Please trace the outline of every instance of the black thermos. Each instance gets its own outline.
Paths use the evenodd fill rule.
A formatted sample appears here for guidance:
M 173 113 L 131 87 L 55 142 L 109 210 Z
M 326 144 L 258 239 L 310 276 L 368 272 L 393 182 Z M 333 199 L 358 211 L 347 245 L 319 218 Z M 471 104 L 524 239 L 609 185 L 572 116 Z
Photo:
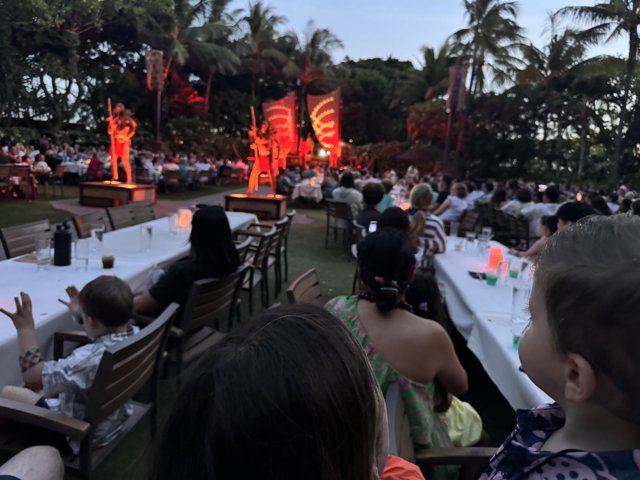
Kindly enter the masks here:
M 54 236 L 54 266 L 67 266 L 71 264 L 71 250 L 72 236 L 66 221 L 62 224 L 57 226 Z

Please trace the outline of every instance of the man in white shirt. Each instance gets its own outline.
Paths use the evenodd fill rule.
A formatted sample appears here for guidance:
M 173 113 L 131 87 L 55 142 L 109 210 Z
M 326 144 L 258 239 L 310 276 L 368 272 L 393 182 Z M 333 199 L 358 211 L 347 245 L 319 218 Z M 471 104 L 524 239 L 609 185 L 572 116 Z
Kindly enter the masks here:
M 522 209 L 521 212 L 522 216 L 528 220 L 529 224 L 529 235 L 531 239 L 537 237 L 537 228 L 542 217 L 546 215 L 555 215 L 558 208 L 559 192 L 558 186 L 553 185 L 549 185 L 543 194 L 543 202 L 530 205 Z

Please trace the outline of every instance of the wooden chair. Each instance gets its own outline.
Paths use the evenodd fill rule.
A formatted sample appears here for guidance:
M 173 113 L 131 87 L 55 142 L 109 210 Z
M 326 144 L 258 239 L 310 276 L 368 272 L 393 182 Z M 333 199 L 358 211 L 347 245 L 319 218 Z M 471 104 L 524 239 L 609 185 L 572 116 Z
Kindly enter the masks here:
M 181 182 L 180 171 L 178 170 L 163 170 L 163 173 L 162 173 L 167 189 L 172 190 L 170 189 L 183 190 L 183 183 Z
M 10 187 L 9 176 L 11 168 L 11 164 L 0 164 L 0 193 L 2 196 L 2 198 L 7 198 L 7 194 L 10 193 Z
M 111 224 L 111 228 L 115 230 L 142 223 L 155 219 L 155 212 L 152 203 L 147 201 L 148 202 L 136 202 L 130 203 L 116 207 L 107 208 L 107 213 Z
M 486 465 L 497 449 L 493 447 L 467 447 L 433 448 L 415 451 L 410 431 L 409 423 L 407 418 L 397 382 L 392 382 L 387 387 L 387 392 L 385 397 L 389 426 L 389 454 L 398 456 L 419 466 L 426 478 L 432 478 L 433 474 L 429 471 L 433 466 L 442 465 Z
M 43 236 L 47 236 L 51 239 L 51 227 L 48 219 L 37 221 L 9 227 L 0 228 L 0 236 L 7 258 L 12 258 L 33 252 L 35 248 L 36 239 Z
M 250 231 L 261 231 L 261 229 L 275 229 L 275 234 L 272 239 L 267 258 L 267 273 L 270 268 L 274 267 L 274 290 L 275 298 L 277 298 L 281 290 L 282 278 L 282 249 L 284 240 L 284 236 L 289 222 L 289 218 L 284 218 L 275 222 L 271 225 L 258 223 L 256 224 L 252 224 L 249 228 Z
M 324 302 L 315 268 L 312 268 L 301 275 L 291 283 L 287 290 L 287 298 L 290 304 L 315 304 L 320 306 L 324 306 Z
M 128 204 L 130 209 L 132 218 L 135 223 L 133 224 L 138 224 L 154 220 L 156 219 L 155 211 L 152 202 L 148 201 L 142 202 L 133 202 Z
M 157 377 L 159 360 L 162 353 L 167 330 L 179 306 L 173 303 L 154 321 L 138 333 L 112 347 L 107 348 L 102 356 L 93 384 L 88 392 L 84 419 L 78 419 L 43 408 L 0 398 L 0 418 L 39 427 L 65 435 L 81 443 L 79 456 L 70 454 L 63 458 L 68 469 L 80 473 L 83 478 L 89 478 L 91 473 L 142 419 L 149 413 L 153 436 L 156 426 L 155 406 L 157 398 Z M 141 388 L 151 379 L 151 399 L 150 403 L 131 402 L 135 411 L 126 421 L 117 437 L 104 447 L 92 447 L 92 439 L 96 428 L 102 420 L 120 408 L 142 389 Z M 0 449 L 12 452 L 18 451 L 38 441 L 34 436 L 22 434 L 22 425 L 11 426 L 5 423 L 0 434 Z M 55 342 L 87 343 L 88 338 L 84 332 L 56 333 Z
M 56 195 L 56 187 L 59 187 L 60 192 L 60 196 L 64 196 L 64 173 L 65 167 L 61 164 L 55 167 L 57 168 L 51 174 L 47 176 L 46 180 L 39 184 L 42 186 L 42 191 L 43 195 L 47 195 L 46 191 L 48 187 L 51 187 L 52 195 Z
M 328 244 L 330 231 L 333 231 L 334 235 L 334 243 L 337 242 L 338 232 L 342 230 L 343 236 L 343 243 L 346 251 L 350 242 L 351 237 L 352 223 L 353 222 L 351 206 L 344 202 L 340 202 L 332 200 L 326 200 L 326 229 L 325 248 L 328 248 Z
M 11 191 L 15 192 L 19 190 L 23 192 L 31 200 L 35 200 L 36 190 L 36 182 L 35 177 L 31 172 L 30 165 L 24 164 L 17 165 L 11 165 L 9 177 L 19 177 L 19 184 L 11 186 Z
M 111 231 L 111 223 L 106 210 L 100 210 L 86 214 L 74 216 L 72 220 L 78 238 L 84 239 L 91 237 L 91 230 L 93 225 L 100 224 L 105 226 L 105 231 Z
M 284 262 L 284 277 L 285 281 L 288 281 L 288 240 L 291 227 L 294 218 L 296 214 L 296 210 L 292 210 L 286 214 L 288 221 L 287 226 L 285 230 L 283 241 L 282 250 L 282 254 Z
M 249 270 L 249 265 L 242 264 L 235 272 L 228 276 L 220 279 L 212 278 L 199 280 L 194 282 L 183 310 L 171 331 L 170 347 L 167 359 L 169 363 L 177 368 L 179 382 L 183 367 L 208 349 L 225 336 L 221 331 L 229 331 L 233 328 L 234 320 L 240 322 L 240 307 L 239 292 Z
M 479 218 L 479 212 L 472 210 L 466 210 L 462 217 L 460 221 L 459 234 L 463 236 L 468 232 L 475 232 L 478 226 Z
M 242 290 L 248 293 L 249 309 L 249 314 L 253 315 L 253 290 L 256 285 L 260 284 L 261 302 L 263 308 L 267 308 L 269 296 L 268 281 L 268 261 L 271 244 L 276 233 L 275 228 L 267 232 L 259 232 L 247 230 L 241 230 L 234 232 L 238 235 L 245 236 L 251 238 L 252 246 L 249 247 L 250 251 L 247 261 L 251 267 L 248 278 L 244 283 Z

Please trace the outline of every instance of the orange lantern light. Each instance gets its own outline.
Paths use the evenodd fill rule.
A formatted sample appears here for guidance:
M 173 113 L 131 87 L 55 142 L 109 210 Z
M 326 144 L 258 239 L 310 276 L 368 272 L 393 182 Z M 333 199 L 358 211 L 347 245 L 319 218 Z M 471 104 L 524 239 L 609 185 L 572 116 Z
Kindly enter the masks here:
M 192 216 L 192 212 L 188 209 L 179 209 L 178 212 L 178 226 L 181 228 L 188 228 L 191 224 Z
M 488 260 L 487 267 L 488 270 L 497 270 L 500 264 L 504 261 L 505 257 L 504 258 L 504 253 L 501 247 L 497 246 L 490 247 Z

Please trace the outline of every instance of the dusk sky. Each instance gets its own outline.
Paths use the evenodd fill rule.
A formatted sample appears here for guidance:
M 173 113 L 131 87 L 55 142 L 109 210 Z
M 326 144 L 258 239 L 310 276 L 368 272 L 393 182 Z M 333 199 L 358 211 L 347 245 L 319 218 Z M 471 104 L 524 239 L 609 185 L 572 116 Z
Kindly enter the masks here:
M 392 56 L 399 59 L 417 62 L 420 58 L 420 46 L 425 45 L 437 47 L 452 33 L 465 25 L 464 11 L 461 0 L 371 0 L 367 1 L 359 0 L 265 0 L 277 13 L 288 18 L 288 23 L 285 28 L 303 32 L 308 19 L 313 19 L 317 27 L 328 27 L 343 41 L 345 48 L 334 53 L 334 61 L 340 61 L 346 56 L 355 59 Z M 594 0 L 521 0 L 518 21 L 526 30 L 527 37 L 540 47 L 545 41 L 544 31 L 548 13 L 567 5 L 594 5 Z M 591 54 L 603 53 L 625 55 L 625 39 L 592 50 Z M 235 0 L 230 8 L 246 8 L 247 0 Z

